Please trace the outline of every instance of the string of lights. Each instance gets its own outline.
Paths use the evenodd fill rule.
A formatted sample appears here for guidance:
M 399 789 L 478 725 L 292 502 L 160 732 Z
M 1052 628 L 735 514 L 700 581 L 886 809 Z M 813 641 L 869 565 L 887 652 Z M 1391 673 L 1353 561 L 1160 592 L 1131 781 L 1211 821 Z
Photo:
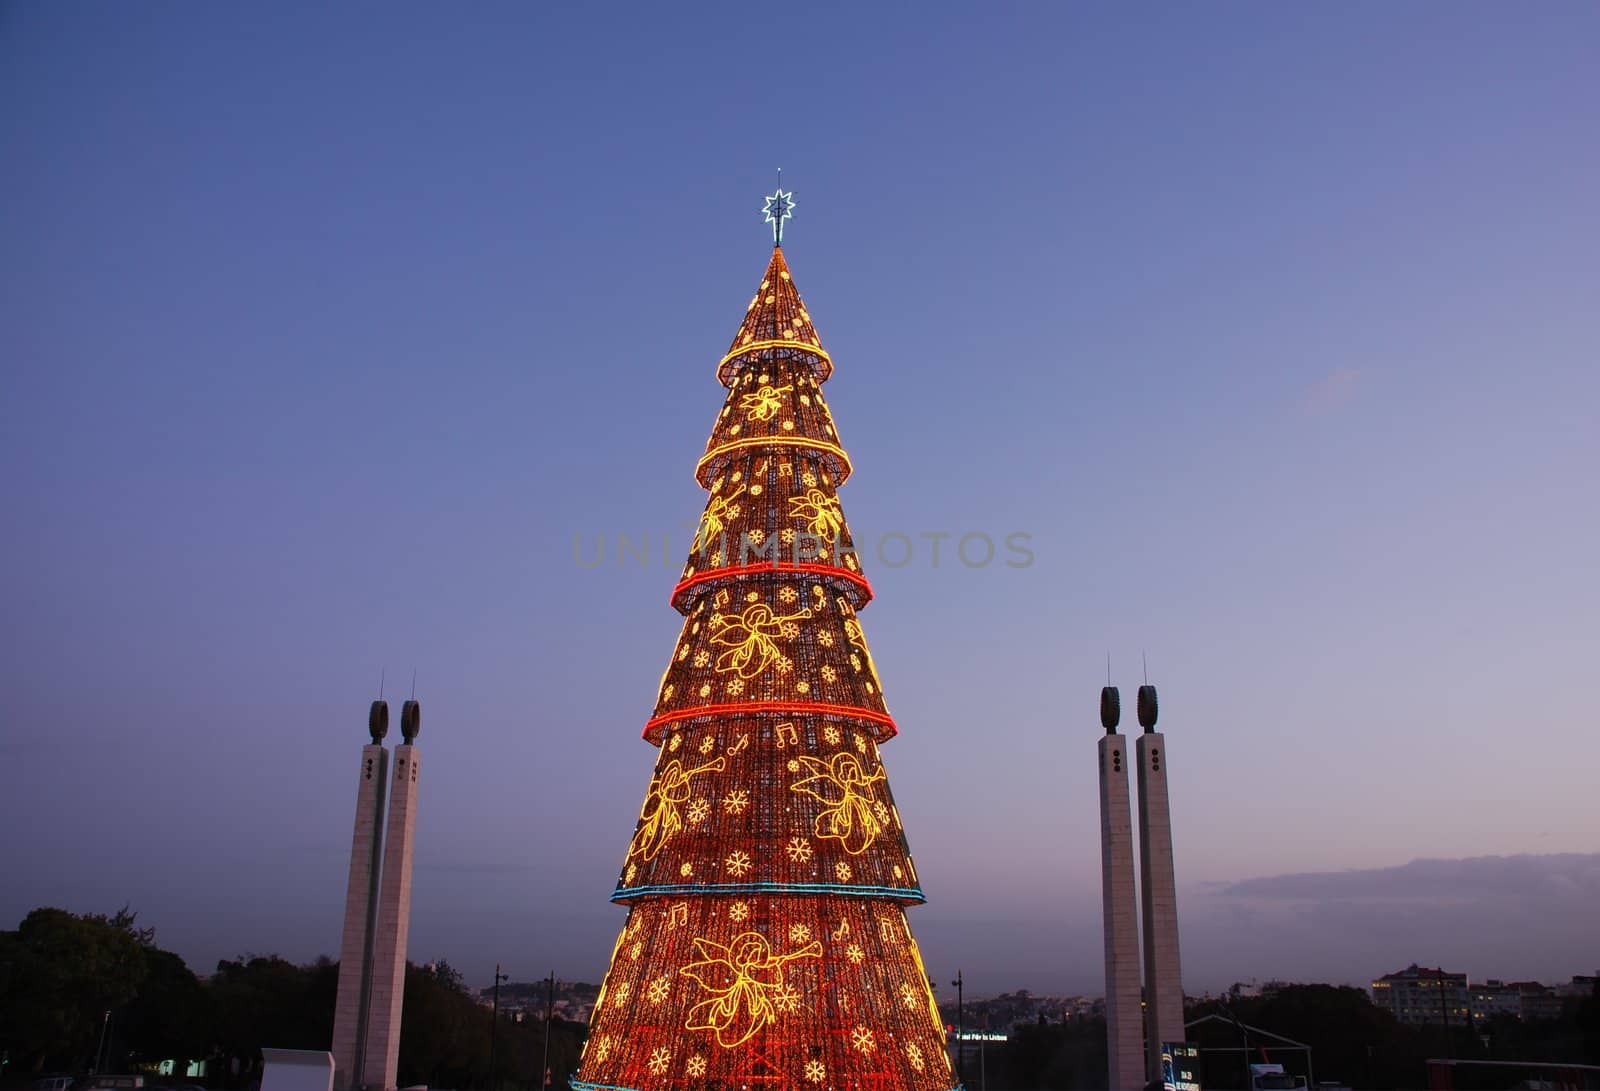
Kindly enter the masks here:
M 781 249 L 775 246 L 766 275 L 717 374 L 729 391 L 695 475 L 710 494 L 671 602 L 685 616 L 643 736 L 660 751 L 611 899 L 630 908 L 593 1013 L 575 1088 L 591 1091 L 751 1087 L 949 1091 L 955 1082 L 932 989 L 903 909 L 925 899 L 878 747 L 897 733 L 857 611 L 872 598 L 835 491 L 851 471 L 820 388 L 833 369 L 794 285 Z M 776 243 L 794 202 L 780 190 L 766 207 Z

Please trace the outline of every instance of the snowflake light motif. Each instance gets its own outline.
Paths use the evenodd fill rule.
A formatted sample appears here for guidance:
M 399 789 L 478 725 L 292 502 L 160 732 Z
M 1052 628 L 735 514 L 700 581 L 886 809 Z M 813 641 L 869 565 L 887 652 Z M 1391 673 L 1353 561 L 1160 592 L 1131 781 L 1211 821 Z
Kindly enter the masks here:
M 834 643 L 834 635 L 830 632 L 824 631 L 819 633 L 817 637 L 818 643 L 824 647 L 832 647 Z
M 865 959 L 865 954 L 862 948 L 857 944 L 851 943 L 846 950 L 846 957 L 853 963 L 857 965 L 861 964 Z
M 798 835 L 790 839 L 785 850 L 791 861 L 798 863 L 803 863 L 809 861 L 813 854 L 812 846 L 803 838 Z
M 911 985 L 907 984 L 902 986 L 900 992 L 902 1001 L 908 1008 L 915 1009 L 920 1006 L 920 999 L 917 995 L 916 991 Z
M 888 808 L 882 801 L 877 801 L 874 806 L 874 813 L 881 823 L 888 825 L 890 821 L 891 813 Z
M 828 725 L 824 729 L 823 733 L 825 741 L 832 745 L 837 745 L 841 738 L 841 734 L 838 728 L 832 725 Z
M 798 592 L 792 587 L 786 586 L 780 589 L 779 594 L 780 601 L 786 603 L 792 603 L 798 600 Z
M 667 1047 L 663 1046 L 655 1049 L 649 1057 L 648 1066 L 651 1073 L 658 1076 L 663 1075 L 666 1071 L 670 1063 L 671 1053 Z
M 792 216 L 792 210 L 795 206 L 792 192 L 785 192 L 779 187 L 772 196 L 765 197 L 763 207 L 764 223 L 772 226 L 775 246 L 781 244 L 784 222 Z
M 811 1083 L 821 1083 L 826 1077 L 826 1068 L 820 1060 L 813 1059 L 807 1062 L 804 1070 L 805 1078 Z
M 742 815 L 750 803 L 750 798 L 748 792 L 744 790 L 735 790 L 724 797 L 723 806 L 724 812 L 733 815 Z
M 629 948 L 629 955 L 631 959 L 636 961 L 642 956 L 643 950 L 643 943 L 637 941 Z
M 811 930 L 809 926 L 802 922 L 798 922 L 791 925 L 788 935 L 792 943 L 802 944 L 810 940 L 811 936 Z
M 871 1028 L 864 1026 L 858 1026 L 851 1031 L 851 1046 L 863 1054 L 874 1052 L 877 1044 L 875 1039 L 875 1035 Z
M 914 1042 L 906 1043 L 905 1051 L 909 1061 L 915 1071 L 922 1072 L 925 1068 L 925 1062 L 920 1045 Z
M 743 877 L 751 871 L 752 861 L 750 855 L 742 850 L 735 850 L 724 860 L 730 874 L 736 877 Z
M 835 864 L 835 872 L 840 882 L 848 882 L 852 874 L 852 870 L 849 864 L 843 861 L 841 861 Z
M 707 1062 L 703 1056 L 696 1055 L 690 1058 L 686 1065 L 686 1072 L 692 1078 L 697 1078 L 703 1076 L 707 1069 Z
M 749 909 L 748 904 L 742 901 L 734 902 L 730 907 L 729 914 L 731 919 L 736 922 L 742 922 L 749 916 Z
M 700 824 L 710 813 L 710 804 L 704 798 L 696 798 L 690 805 L 687 811 L 687 819 L 692 824 Z
M 693 864 L 685 861 L 680 867 L 680 875 L 685 878 L 692 876 L 693 870 Z
M 597 1060 L 603 1063 L 609 1058 L 612 1048 L 612 1036 L 603 1034 L 595 1044 L 596 1048 L 596 1056 Z
M 773 1001 L 778 1010 L 791 1015 L 798 1010 L 800 1003 L 800 995 L 799 990 L 785 983 L 774 995 Z
M 665 1000 L 670 992 L 671 985 L 669 980 L 664 977 L 652 981 L 648 989 L 648 998 L 651 1003 L 659 1004 Z

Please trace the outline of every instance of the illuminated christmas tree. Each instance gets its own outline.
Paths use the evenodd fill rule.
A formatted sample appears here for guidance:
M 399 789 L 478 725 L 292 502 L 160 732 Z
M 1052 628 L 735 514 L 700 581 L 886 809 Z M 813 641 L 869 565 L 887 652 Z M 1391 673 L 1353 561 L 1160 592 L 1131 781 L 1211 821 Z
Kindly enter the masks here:
M 946 1091 L 954 1085 L 940 1017 L 903 908 L 924 900 L 878 750 L 896 731 L 857 613 L 871 597 L 835 492 L 852 471 L 821 389 L 833 368 L 789 273 L 780 242 L 793 202 L 781 189 L 765 203 L 775 242 L 770 264 L 717 376 L 729 392 L 695 475 L 710 495 L 671 603 L 686 617 L 643 737 L 661 751 L 612 900 L 630 906 L 593 1014 L 575 1089 L 793 1088 Z

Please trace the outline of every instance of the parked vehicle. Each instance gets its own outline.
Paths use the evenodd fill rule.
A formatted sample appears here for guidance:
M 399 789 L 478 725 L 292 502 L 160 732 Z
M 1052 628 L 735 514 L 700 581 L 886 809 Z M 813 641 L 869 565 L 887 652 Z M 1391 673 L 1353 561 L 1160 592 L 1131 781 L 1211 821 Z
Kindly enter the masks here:
M 141 1075 L 93 1075 L 83 1078 L 76 1086 L 76 1091 L 143 1091 L 145 1078 Z
M 1287 1074 L 1280 1063 L 1257 1063 L 1250 1065 L 1251 1079 L 1251 1091 L 1305 1091 L 1307 1084 L 1306 1077 Z

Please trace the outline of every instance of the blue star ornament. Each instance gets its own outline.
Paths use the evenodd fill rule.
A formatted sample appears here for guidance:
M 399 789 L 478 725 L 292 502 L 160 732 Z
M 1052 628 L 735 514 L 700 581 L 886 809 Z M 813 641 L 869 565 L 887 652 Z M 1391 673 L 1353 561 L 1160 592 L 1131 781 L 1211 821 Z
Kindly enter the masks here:
M 783 192 L 780 187 L 773 195 L 766 197 L 763 210 L 765 223 L 772 225 L 775 245 L 781 243 L 784 221 L 792 217 L 792 211 L 794 204 L 792 192 Z

